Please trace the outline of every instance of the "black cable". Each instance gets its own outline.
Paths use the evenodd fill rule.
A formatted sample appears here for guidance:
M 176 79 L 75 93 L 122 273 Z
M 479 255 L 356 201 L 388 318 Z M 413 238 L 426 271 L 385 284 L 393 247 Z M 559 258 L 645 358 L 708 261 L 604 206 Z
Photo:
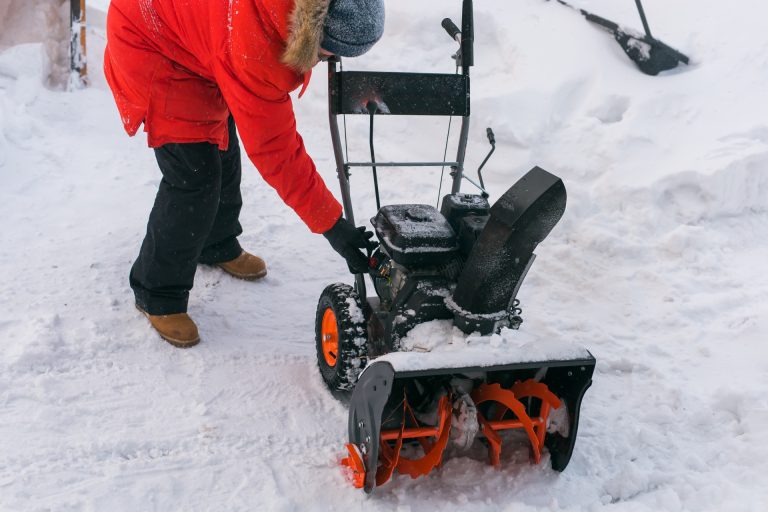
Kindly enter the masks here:
M 443 161 L 444 162 L 446 161 L 450 135 L 451 131 L 452 119 L 453 116 L 449 116 L 449 121 L 444 152 Z M 438 193 L 436 203 L 436 208 L 440 207 L 439 203 L 440 203 L 442 188 L 444 177 L 445 164 L 441 169 L 441 174 Z M 457 64 L 455 74 L 458 74 L 459 68 Z
M 368 103 L 367 108 L 370 113 L 370 126 L 369 141 L 372 165 L 377 211 L 381 209 L 377 174 L 377 170 L 375 156 L 373 134 L 374 136 L 374 117 L 379 107 L 372 101 Z
M 449 117 L 449 122 L 444 152 L 443 161 L 444 162 L 446 161 L 450 135 L 451 132 L 452 116 Z M 439 188 L 436 203 L 436 208 L 439 208 L 439 204 L 441 196 L 442 187 L 444 179 L 444 175 L 445 165 L 441 169 L 441 174 Z
M 345 154 L 345 158 L 347 162 L 349 162 L 348 149 L 348 142 L 347 129 L 346 118 L 346 114 L 344 114 L 343 117 L 344 136 Z
M 347 125 L 346 122 L 346 114 L 343 114 L 344 139 L 345 153 L 345 158 L 347 162 L 349 162 L 348 149 Z M 343 72 L 343 60 L 341 59 L 339 60 L 340 68 L 340 72 Z

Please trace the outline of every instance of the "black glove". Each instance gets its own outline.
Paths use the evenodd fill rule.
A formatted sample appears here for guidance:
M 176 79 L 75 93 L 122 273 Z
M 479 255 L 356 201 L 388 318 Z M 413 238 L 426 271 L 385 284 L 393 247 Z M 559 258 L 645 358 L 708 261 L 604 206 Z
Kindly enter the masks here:
M 350 272 L 356 274 L 365 273 L 369 270 L 368 259 L 359 249 L 365 249 L 369 252 L 376 248 L 377 243 L 370 241 L 374 234 L 362 227 L 356 228 L 349 222 L 344 217 L 340 217 L 333 227 L 323 234 L 335 251 L 339 253 L 347 262 Z

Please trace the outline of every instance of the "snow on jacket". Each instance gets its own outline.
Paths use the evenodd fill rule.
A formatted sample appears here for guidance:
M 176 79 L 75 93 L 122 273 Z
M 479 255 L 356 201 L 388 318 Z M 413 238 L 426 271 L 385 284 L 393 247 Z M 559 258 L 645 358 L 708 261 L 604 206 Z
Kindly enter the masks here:
M 321 179 L 298 134 L 289 92 L 307 84 L 320 47 L 329 0 L 111 0 L 107 24 L 108 40 L 105 56 L 105 73 L 126 130 L 133 137 L 143 122 L 151 148 L 170 143 L 210 142 L 225 150 L 228 145 L 227 118 L 233 115 L 247 153 L 263 177 L 296 212 L 313 232 L 323 233 L 341 216 L 341 207 Z

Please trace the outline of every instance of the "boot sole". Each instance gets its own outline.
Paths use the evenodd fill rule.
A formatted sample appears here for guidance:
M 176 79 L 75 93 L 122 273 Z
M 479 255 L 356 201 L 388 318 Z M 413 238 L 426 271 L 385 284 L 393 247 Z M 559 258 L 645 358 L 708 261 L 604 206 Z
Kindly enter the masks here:
M 163 334 L 156 330 L 156 331 L 161 338 L 168 343 L 177 348 L 183 349 L 190 348 L 194 347 L 200 343 L 200 336 L 195 340 L 191 342 L 187 342 L 176 340 Z
M 247 281 L 255 281 L 263 278 L 268 274 L 266 269 L 256 274 L 241 274 L 230 271 L 220 265 L 216 265 L 226 273 L 236 278 Z
M 156 333 L 165 341 L 175 347 L 183 349 L 193 347 L 199 344 L 201 338 L 198 335 L 198 338 L 194 340 L 190 341 L 185 341 L 176 339 L 163 334 L 153 326 L 152 326 Z M 136 309 L 141 313 L 149 320 L 149 314 L 136 305 Z

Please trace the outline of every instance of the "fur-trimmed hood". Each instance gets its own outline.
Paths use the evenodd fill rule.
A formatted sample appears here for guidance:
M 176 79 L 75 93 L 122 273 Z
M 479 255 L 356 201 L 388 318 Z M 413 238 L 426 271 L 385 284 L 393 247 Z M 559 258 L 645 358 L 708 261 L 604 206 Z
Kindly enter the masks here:
M 295 6 L 289 18 L 289 34 L 284 52 L 282 56 L 282 62 L 300 73 L 304 73 L 308 71 L 317 63 L 322 41 L 324 36 L 324 27 L 331 0 L 295 0 Z

